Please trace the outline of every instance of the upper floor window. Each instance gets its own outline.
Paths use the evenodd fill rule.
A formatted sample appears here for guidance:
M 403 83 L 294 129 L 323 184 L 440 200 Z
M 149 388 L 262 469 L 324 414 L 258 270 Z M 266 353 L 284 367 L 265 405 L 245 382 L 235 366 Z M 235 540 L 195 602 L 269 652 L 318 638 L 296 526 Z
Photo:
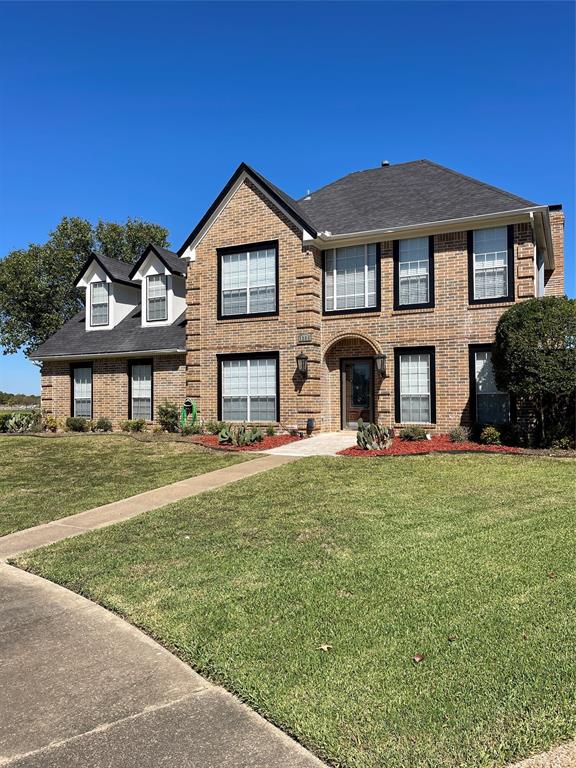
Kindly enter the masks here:
M 108 325 L 109 321 L 109 288 L 107 282 L 94 282 L 90 284 L 90 326 Z
M 72 368 L 72 416 L 90 418 L 92 417 L 92 366 L 77 366 Z
M 324 312 L 350 312 L 361 309 L 378 309 L 378 244 L 368 244 L 325 250 L 324 255 Z
M 513 226 L 476 230 L 469 233 L 469 254 L 470 302 L 488 302 L 514 300 L 513 263 Z
M 421 307 L 430 307 L 434 305 L 434 290 L 433 259 L 434 239 L 430 237 L 412 238 L 394 242 L 394 309 Z
M 167 280 L 166 275 L 151 275 L 147 277 L 147 322 L 167 320 Z
M 249 315 L 269 315 L 277 313 L 277 297 L 278 245 L 277 241 L 220 249 L 218 250 L 219 268 L 219 317 L 233 317 Z
M 471 370 L 473 378 L 471 395 L 473 410 L 473 420 L 480 424 L 504 424 L 510 422 L 510 398 L 507 392 L 499 389 L 496 384 L 493 366 L 491 349 L 485 347 L 471 349 Z

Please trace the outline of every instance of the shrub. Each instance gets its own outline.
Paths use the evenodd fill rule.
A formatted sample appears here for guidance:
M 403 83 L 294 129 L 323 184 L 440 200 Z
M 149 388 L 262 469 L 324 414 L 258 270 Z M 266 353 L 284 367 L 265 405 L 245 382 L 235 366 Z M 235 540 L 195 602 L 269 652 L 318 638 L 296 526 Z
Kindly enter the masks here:
M 370 423 L 366 423 L 359 419 L 357 433 L 357 446 L 366 450 L 379 450 L 389 448 L 392 443 L 392 438 L 389 430 L 385 427 Z
M 276 435 L 276 431 L 275 426 L 271 424 L 266 427 L 266 435 L 270 437 L 274 437 Z
M 225 426 L 227 426 L 225 422 L 212 420 L 208 420 L 204 425 L 205 431 L 209 434 L 218 435 Z
M 501 445 L 501 435 L 500 430 L 493 426 L 485 426 L 480 435 L 480 443 L 488 445 Z
M 101 416 L 95 423 L 93 427 L 93 431 L 100 432 L 112 432 L 112 424 L 110 420 Z
M 185 424 L 182 428 L 181 431 L 183 435 L 187 435 L 202 434 L 204 430 L 201 422 L 196 419 L 190 418 L 189 416 Z
M 6 422 L 5 427 L 6 432 L 15 434 L 33 431 L 39 428 L 40 418 L 39 414 L 36 412 L 28 412 L 26 413 L 17 413 L 9 414 L 9 417 Z
M 8 422 L 12 417 L 12 413 L 2 413 L 4 414 L 0 414 L 0 433 L 7 432 L 7 428 Z
M 426 430 L 422 427 L 418 425 L 411 425 L 404 428 L 400 431 L 400 435 L 401 439 L 406 440 L 414 441 L 427 439 L 427 435 Z
M 471 430 L 464 426 L 456 426 L 449 431 L 449 438 L 452 442 L 459 443 L 463 443 L 469 441 L 471 436 Z
M 50 415 L 45 415 L 42 419 L 41 425 L 44 432 L 45 431 L 55 433 L 58 428 L 58 420 L 54 416 Z
M 158 414 L 158 421 L 163 430 L 170 433 L 178 432 L 179 426 L 179 412 L 177 407 L 175 404 L 166 402 L 158 407 L 157 416 Z
M 129 432 L 141 432 L 145 431 L 146 423 L 145 419 L 139 418 L 141 419 L 132 419 L 126 420 L 121 422 L 121 427 L 122 431 Z
M 84 432 L 88 431 L 88 423 L 85 417 L 69 417 L 66 419 L 65 426 L 67 431 L 78 432 Z
M 250 427 L 244 424 L 239 425 L 225 425 L 219 434 L 219 444 L 229 444 L 237 446 L 249 445 L 257 442 L 261 442 L 264 436 L 260 428 L 256 427 Z
M 573 442 L 571 438 L 567 436 L 565 436 L 557 440 L 554 440 L 551 445 L 552 448 L 558 450 L 570 450 L 573 446 Z

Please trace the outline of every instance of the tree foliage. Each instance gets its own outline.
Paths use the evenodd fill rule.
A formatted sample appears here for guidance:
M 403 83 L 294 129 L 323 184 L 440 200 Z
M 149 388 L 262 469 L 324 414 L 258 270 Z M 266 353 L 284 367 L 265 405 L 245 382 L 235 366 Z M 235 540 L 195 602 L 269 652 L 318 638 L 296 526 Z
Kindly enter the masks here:
M 22 349 L 28 355 L 83 307 L 83 295 L 73 284 L 84 263 L 93 251 L 131 263 L 140 256 L 148 243 L 168 247 L 168 231 L 159 225 L 131 218 L 122 224 L 100 220 L 94 227 L 88 220 L 76 217 L 64 217 L 43 245 L 31 244 L 28 248 L 13 251 L 0 261 L 0 343 L 6 355 Z
M 500 318 L 496 331 L 496 340 L 493 358 L 496 380 L 499 387 L 534 405 L 540 422 L 541 438 L 545 436 L 545 421 L 562 419 L 566 426 L 572 417 L 574 397 L 576 393 L 576 300 L 563 297 L 549 296 L 526 301 L 510 307 Z

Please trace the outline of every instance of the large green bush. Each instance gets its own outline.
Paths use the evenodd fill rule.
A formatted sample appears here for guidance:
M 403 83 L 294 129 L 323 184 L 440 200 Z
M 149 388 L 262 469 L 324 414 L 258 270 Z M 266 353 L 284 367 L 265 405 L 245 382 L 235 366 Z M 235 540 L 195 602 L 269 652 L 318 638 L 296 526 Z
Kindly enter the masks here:
M 496 328 L 496 340 L 493 358 L 496 380 L 499 387 L 507 390 L 518 399 L 531 405 L 538 419 L 540 438 L 543 443 L 573 432 L 574 400 L 576 393 L 576 300 L 563 297 L 548 296 L 530 300 L 511 306 L 501 317 Z
M 158 417 L 158 422 L 164 431 L 171 433 L 177 432 L 179 429 L 179 412 L 178 408 L 175 404 L 166 401 L 158 407 L 157 415 Z

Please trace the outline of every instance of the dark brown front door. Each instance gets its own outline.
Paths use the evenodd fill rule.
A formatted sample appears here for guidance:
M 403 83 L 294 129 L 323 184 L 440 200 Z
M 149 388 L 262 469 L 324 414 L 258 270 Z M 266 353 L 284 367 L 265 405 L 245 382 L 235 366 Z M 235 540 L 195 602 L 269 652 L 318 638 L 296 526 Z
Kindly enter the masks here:
M 359 418 L 369 423 L 372 419 L 373 389 L 373 367 L 372 360 L 368 358 L 358 358 L 341 361 L 341 387 L 342 429 L 356 429 Z

